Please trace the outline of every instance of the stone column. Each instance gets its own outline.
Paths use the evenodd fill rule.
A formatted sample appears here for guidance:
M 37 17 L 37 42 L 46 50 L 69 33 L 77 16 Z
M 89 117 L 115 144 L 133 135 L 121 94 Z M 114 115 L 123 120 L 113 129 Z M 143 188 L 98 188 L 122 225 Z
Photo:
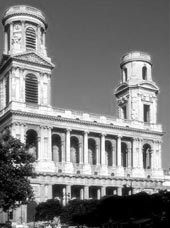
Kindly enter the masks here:
M 118 136 L 117 141 L 117 166 L 120 167 L 122 166 L 121 161 L 121 136 Z
M 70 129 L 67 129 L 66 132 L 66 162 L 70 162 Z
M 4 53 L 7 54 L 8 50 L 8 39 L 7 41 L 8 38 L 6 29 L 4 29 Z
M 40 125 L 39 129 L 38 140 L 38 160 L 42 160 L 43 158 L 42 144 L 42 128 Z
M 123 188 L 119 187 L 117 189 L 117 195 L 121 196 L 122 194 L 122 189 Z
M 40 186 L 40 202 L 44 202 L 45 200 L 45 186 L 46 185 L 42 184 Z
M 38 33 L 37 40 L 37 47 L 39 53 L 41 46 L 41 42 L 40 44 L 41 40 L 41 36 L 40 25 L 38 25 L 37 28 L 37 35 Z
M 162 167 L 162 162 L 161 151 L 162 143 L 161 145 L 162 141 L 158 141 L 158 169 L 161 169 Z
M 115 167 L 116 165 L 116 146 L 115 141 L 112 141 L 112 166 Z
M 105 134 L 102 134 L 101 137 L 101 165 L 106 165 L 106 160 L 105 155 L 106 157 L 105 152 Z
M 52 160 L 52 139 L 51 134 L 52 136 L 51 131 L 51 127 L 48 127 L 47 131 L 48 129 L 48 139 L 49 137 L 48 145 L 48 157 L 51 162 Z
M 104 196 L 106 196 L 106 187 L 102 186 L 104 187 L 101 187 L 101 194 L 102 198 Z
M 100 165 L 99 159 L 100 161 L 99 149 L 99 145 L 97 141 L 96 142 L 96 165 Z
M 84 186 L 84 199 L 89 199 L 89 186 Z
M 63 187 L 62 192 L 62 197 L 63 203 L 62 201 L 64 207 L 66 204 L 66 187 Z
M 22 41 L 21 46 L 22 51 L 26 50 L 25 43 L 25 22 L 23 21 L 21 21 L 21 24 L 22 36 L 21 40 L 22 38 L 21 43 Z
M 71 198 L 71 185 L 67 185 L 66 188 L 66 201 L 68 204 L 68 202 Z
M 133 167 L 136 168 L 138 167 L 138 158 L 139 152 L 138 143 L 138 139 L 136 138 L 133 139 L 132 148 L 132 153 Z
M 83 162 L 82 149 L 82 143 L 80 141 L 79 146 L 79 163 L 82 164 Z
M 82 187 L 80 190 L 80 199 L 83 200 L 84 198 L 84 189 Z
M 131 163 L 132 159 L 132 149 L 131 142 L 129 142 L 128 145 L 128 168 L 131 168 L 132 166 L 132 161 Z
M 140 138 L 139 141 L 139 155 L 138 159 L 140 160 L 138 160 L 139 168 L 143 168 L 143 152 L 142 143 L 143 139 Z
M 61 162 L 65 162 L 65 156 L 64 151 L 65 153 L 64 148 L 64 142 L 65 141 L 61 140 Z
M 10 55 L 11 53 L 12 48 L 12 44 L 13 30 L 13 23 L 11 23 L 10 26 L 10 37 L 9 35 L 10 41 L 9 40 L 10 45 Z
M 84 164 L 88 164 L 88 132 L 85 131 L 84 134 Z
M 100 200 L 101 196 L 101 189 L 99 187 L 97 190 L 97 199 Z

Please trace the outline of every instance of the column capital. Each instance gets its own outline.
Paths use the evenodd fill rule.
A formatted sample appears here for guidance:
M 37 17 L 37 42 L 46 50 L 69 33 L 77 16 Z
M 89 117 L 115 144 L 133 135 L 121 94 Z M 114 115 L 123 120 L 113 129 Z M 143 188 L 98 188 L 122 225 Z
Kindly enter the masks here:
M 119 134 L 118 136 L 117 134 L 117 139 L 121 139 L 123 136 Z
M 83 131 L 85 136 L 85 134 L 89 134 L 89 131 L 85 130 Z
M 72 130 L 71 128 L 67 128 L 65 129 L 66 133 L 69 132 L 73 131 Z

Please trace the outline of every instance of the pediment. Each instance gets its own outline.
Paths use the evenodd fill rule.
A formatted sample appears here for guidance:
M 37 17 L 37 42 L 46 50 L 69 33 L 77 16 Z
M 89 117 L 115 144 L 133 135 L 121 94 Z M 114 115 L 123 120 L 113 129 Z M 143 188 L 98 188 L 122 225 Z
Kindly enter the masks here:
M 121 84 L 117 89 L 116 87 L 115 93 L 117 93 L 129 87 L 128 86 L 126 83 Z
M 28 53 L 20 54 L 12 56 L 13 59 L 25 62 L 30 63 L 35 65 L 36 64 L 47 67 L 53 68 L 54 66 L 55 65 L 51 63 L 51 62 L 44 58 L 33 52 Z
M 141 87 L 153 90 L 159 91 L 159 89 L 155 83 L 149 82 L 142 82 L 144 83 L 140 83 L 140 85 Z

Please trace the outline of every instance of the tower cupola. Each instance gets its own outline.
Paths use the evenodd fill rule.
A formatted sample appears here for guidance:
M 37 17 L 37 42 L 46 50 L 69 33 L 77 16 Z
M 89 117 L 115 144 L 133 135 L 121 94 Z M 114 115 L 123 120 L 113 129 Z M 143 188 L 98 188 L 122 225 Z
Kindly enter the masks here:
M 115 91 L 115 95 L 117 100 L 118 108 L 118 112 L 119 118 L 124 119 L 137 121 L 147 123 L 147 124 L 151 123 L 156 124 L 157 120 L 157 96 L 159 89 L 156 84 L 152 79 L 152 63 L 151 56 L 146 53 L 138 51 L 134 51 L 126 54 L 122 57 L 120 65 L 121 71 L 121 81 Z
M 149 54 L 142 52 L 136 51 L 125 54 L 123 57 L 122 57 L 120 65 L 122 74 L 122 81 L 123 83 L 134 84 L 138 83 L 140 81 L 152 81 L 152 71 L 151 73 L 152 67 L 152 62 L 151 57 Z
M 47 27 L 47 23 L 43 14 L 41 11 L 33 7 L 28 6 L 24 5 L 16 5 L 18 6 L 13 6 L 7 9 L 4 14 L 2 20 L 2 21 L 4 28 L 4 54 L 9 55 L 13 55 L 22 53 L 30 51 L 33 51 L 42 56 L 47 56 L 46 49 L 45 40 L 45 36 Z

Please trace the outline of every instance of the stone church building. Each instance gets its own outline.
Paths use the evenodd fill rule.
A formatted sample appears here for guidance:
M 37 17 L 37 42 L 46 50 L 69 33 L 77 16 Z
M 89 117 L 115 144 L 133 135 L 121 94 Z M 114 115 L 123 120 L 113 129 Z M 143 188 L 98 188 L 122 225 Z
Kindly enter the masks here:
M 118 117 L 105 116 L 52 107 L 51 102 L 51 79 L 54 66 L 47 54 L 46 43 L 47 22 L 42 12 L 35 8 L 23 5 L 11 7 L 5 11 L 2 20 L 4 31 L 4 49 L 0 64 L 0 130 L 9 127 L 13 136 L 26 143 L 28 150 L 36 156 L 35 169 L 38 177 L 31 180 L 35 195 L 35 199 L 37 203 L 53 198 L 59 199 L 65 205 L 68 201 L 76 198 L 83 199 L 99 199 L 105 195 L 124 194 L 125 190 L 129 194 L 133 194 L 143 190 L 149 193 L 157 192 L 162 186 L 164 176 L 161 161 L 161 148 L 163 132 L 161 125 L 157 123 L 157 99 L 159 92 L 159 88 L 152 78 L 152 60 L 149 54 L 137 51 L 131 52 L 123 56 L 120 63 L 121 73 L 121 81 L 114 92 L 117 101 Z M 14 211 L 13 220 L 19 223 L 28 221 L 26 205 Z

